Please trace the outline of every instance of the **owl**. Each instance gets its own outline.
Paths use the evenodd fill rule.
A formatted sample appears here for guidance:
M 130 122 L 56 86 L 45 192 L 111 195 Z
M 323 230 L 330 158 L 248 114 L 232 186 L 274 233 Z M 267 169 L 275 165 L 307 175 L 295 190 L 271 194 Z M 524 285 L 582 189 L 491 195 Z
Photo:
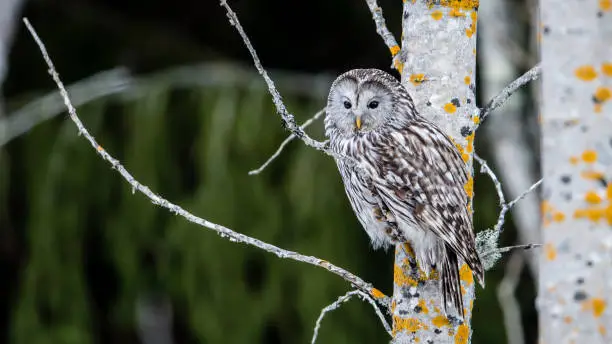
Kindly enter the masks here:
M 374 248 L 385 247 L 399 243 L 410 242 L 419 265 L 429 274 L 434 267 L 438 272 L 445 314 L 454 309 L 456 315 L 464 316 L 459 274 L 459 261 L 467 263 L 483 287 L 484 271 L 476 250 L 471 218 L 467 207 L 469 199 L 464 187 L 468 179 L 468 171 L 460 154 L 449 137 L 436 126 L 418 114 L 406 89 L 390 74 L 378 69 L 354 69 L 339 76 L 331 86 L 326 109 L 325 132 L 336 161 L 348 198 L 356 216 L 370 238 Z

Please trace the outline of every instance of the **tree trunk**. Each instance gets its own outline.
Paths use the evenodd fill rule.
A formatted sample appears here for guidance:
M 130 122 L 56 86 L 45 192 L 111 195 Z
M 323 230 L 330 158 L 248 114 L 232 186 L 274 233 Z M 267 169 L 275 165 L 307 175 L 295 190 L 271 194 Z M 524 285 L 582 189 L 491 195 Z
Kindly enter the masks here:
M 471 171 L 475 127 L 479 120 L 475 99 L 476 26 L 478 1 L 441 1 L 434 4 L 427 0 L 418 0 L 403 2 L 403 25 L 402 46 L 397 68 L 402 74 L 402 81 L 413 98 L 418 111 L 452 137 Z M 394 274 L 394 289 L 392 306 L 394 343 L 468 343 L 471 335 L 470 321 L 474 295 L 474 282 L 471 272 L 465 263 L 460 270 L 465 312 L 465 322 L 450 321 L 444 316 L 441 302 L 442 294 L 437 277 L 428 278 L 414 262 L 414 255 L 409 246 L 396 246 Z M 469 196 L 473 196 L 473 177 L 465 186 Z
M 544 0 L 541 4 L 542 39 L 541 46 L 543 75 L 542 96 L 542 168 L 544 179 L 542 232 L 545 245 L 540 258 L 540 277 L 538 303 L 540 314 L 540 343 L 612 343 L 612 337 L 612 215 L 612 105 L 610 101 L 612 89 L 612 16 L 610 1 Z

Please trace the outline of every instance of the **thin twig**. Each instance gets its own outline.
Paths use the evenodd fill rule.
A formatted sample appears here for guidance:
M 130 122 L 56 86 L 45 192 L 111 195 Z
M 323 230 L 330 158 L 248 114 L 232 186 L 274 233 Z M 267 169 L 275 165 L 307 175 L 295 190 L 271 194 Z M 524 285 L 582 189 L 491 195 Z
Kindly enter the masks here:
M 497 289 L 497 295 L 504 318 L 505 329 L 509 344 L 524 344 L 523 329 L 521 317 L 521 310 L 514 293 L 518 284 L 525 263 L 522 254 L 515 252 L 512 255 L 506 267 L 506 271 L 503 279 Z
M 274 160 L 280 155 L 287 144 L 293 140 L 296 136 L 293 134 L 291 134 L 282 142 L 276 152 L 270 157 L 269 157 L 267 161 L 258 168 L 254 170 L 248 172 L 249 175 L 255 175 L 259 174 Z M 321 117 L 325 112 L 325 107 L 316 113 L 316 114 L 301 125 L 301 128 L 304 129 L 311 125 L 315 121 Z
M 474 159 L 481 164 L 481 168 L 480 172 L 488 174 L 495 186 L 499 199 L 499 203 L 502 208 L 499 214 L 497 224 L 493 227 L 497 232 L 501 233 L 506 213 L 518 202 L 525 197 L 531 192 L 537 188 L 544 180 L 541 179 L 532 185 L 520 195 L 515 199 L 510 202 L 506 203 L 504 194 L 502 188 L 502 186 L 496 175 L 488 165 L 486 161 L 476 154 L 474 154 Z
M 350 300 L 352 296 L 356 295 L 367 301 L 371 304 L 388 334 L 392 336 L 391 328 L 384 316 L 376 304 L 376 303 L 369 295 L 364 293 L 359 290 L 353 290 L 338 298 L 336 301 L 322 309 L 322 310 L 316 322 L 315 328 L 311 342 L 313 344 L 315 343 L 318 336 L 318 332 L 320 328 L 323 319 L 326 314 L 332 311 L 337 309 L 344 303 Z
M 529 244 L 525 244 L 515 245 L 498 248 L 485 252 L 481 253 L 481 257 L 489 257 L 493 255 L 498 255 L 514 250 L 521 250 L 525 251 L 528 250 L 542 247 L 542 244 L 539 244 L 531 243 Z M 497 259 L 501 257 L 500 255 Z M 499 237 L 498 235 L 497 238 Z
M 474 159 L 481 164 L 481 168 L 480 172 L 488 174 L 492 180 L 496 189 L 498 195 L 499 201 L 499 205 L 503 207 L 505 204 L 505 197 L 503 191 L 502 186 L 497 177 L 490 167 L 488 166 L 487 162 L 475 153 L 474 154 Z
M 381 7 L 379 7 L 376 0 L 365 0 L 371 13 L 376 26 L 376 31 L 381 37 L 386 45 L 394 56 L 399 52 L 400 48 L 394 36 L 387 27 L 385 21 Z
M 248 37 L 241 25 L 236 14 L 227 3 L 227 0 L 221 0 L 220 5 L 225 8 L 231 25 L 234 26 L 240 35 L 251 55 L 255 66 L 264 79 L 268 87 L 269 93 L 271 94 L 273 102 L 278 112 L 281 116 L 285 127 L 293 133 L 296 136 L 302 140 L 307 145 L 323 152 L 331 154 L 326 148 L 324 143 L 315 140 L 309 137 L 300 126 L 298 126 L 293 115 L 287 110 L 278 91 L 275 86 L 273 81 L 268 75 L 261 63 L 257 54 Z
M 480 114 L 480 123 L 482 123 L 490 113 L 505 103 L 506 100 L 516 91 L 523 86 L 530 82 L 539 78 L 541 74 L 541 69 L 540 64 L 538 64 L 505 87 L 499 94 L 489 101 L 487 105 L 481 109 Z
M 518 249 L 527 250 L 538 248 L 539 248 L 543 245 L 541 244 L 529 243 L 531 244 L 525 244 L 515 245 L 503 247 L 498 249 L 498 252 L 503 253 L 508 252 L 512 250 Z
M 516 203 L 522 199 L 528 194 L 537 188 L 543 181 L 543 179 L 541 179 L 535 183 L 515 199 L 512 201 L 503 205 L 499 215 L 498 220 L 494 228 L 497 231 L 501 233 L 502 231 L 502 227 L 504 223 L 504 219 L 506 214 Z
M 273 245 L 237 232 L 194 215 L 177 205 L 172 203 L 153 192 L 146 186 L 138 182 L 117 159 L 113 158 L 95 139 L 84 126 L 79 118 L 66 90 L 51 60 L 43 43 L 28 20 L 24 18 L 24 22 L 38 46 L 47 65 L 50 73 L 58 88 L 66 106 L 71 119 L 78 128 L 78 133 L 85 138 L 104 160 L 108 162 L 132 187 L 132 192 L 139 191 L 151 200 L 155 204 L 183 217 L 188 221 L 213 230 L 222 237 L 234 242 L 244 243 L 272 253 L 281 258 L 286 258 L 321 267 L 341 277 L 360 290 L 373 296 L 382 306 L 389 307 L 389 298 L 385 296 L 377 298 L 372 294 L 374 290 L 378 294 L 378 290 L 373 289 L 372 285 L 353 274 L 324 260 L 311 256 L 307 256 L 291 251 L 286 250 Z

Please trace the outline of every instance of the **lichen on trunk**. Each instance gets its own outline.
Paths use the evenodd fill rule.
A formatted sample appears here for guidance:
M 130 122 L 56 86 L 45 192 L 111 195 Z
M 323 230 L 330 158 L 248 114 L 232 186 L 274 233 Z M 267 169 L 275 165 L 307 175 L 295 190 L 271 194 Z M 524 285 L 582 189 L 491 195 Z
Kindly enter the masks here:
M 474 147 L 474 132 L 479 120 L 475 97 L 476 28 L 478 1 L 443 1 L 416 0 L 404 1 L 403 8 L 401 51 L 398 59 L 394 59 L 396 69 L 402 73 L 402 82 L 413 98 L 419 112 L 442 129 L 455 143 L 470 171 L 470 177 L 465 187 L 469 197 L 473 198 L 472 158 Z M 460 270 L 465 317 L 463 322 L 451 321 L 445 316 L 441 302 L 442 295 L 437 274 L 425 275 L 417 264 L 409 245 L 398 245 L 395 252 L 394 289 L 392 306 L 394 343 L 451 343 L 464 344 L 470 342 L 471 332 L 470 322 L 474 296 L 474 281 L 470 269 L 463 263 Z

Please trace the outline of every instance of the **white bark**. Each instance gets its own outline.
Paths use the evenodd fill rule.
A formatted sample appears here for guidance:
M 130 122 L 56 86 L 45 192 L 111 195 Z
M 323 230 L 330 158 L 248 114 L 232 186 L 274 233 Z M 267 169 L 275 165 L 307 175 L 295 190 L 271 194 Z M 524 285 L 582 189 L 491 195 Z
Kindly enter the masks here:
M 500 177 L 505 190 L 510 199 L 518 197 L 521 193 L 532 185 L 535 180 L 539 179 L 535 174 L 534 158 L 532 153 L 534 149 L 530 147 L 522 119 L 522 114 L 524 99 L 522 93 L 516 93 L 508 99 L 498 114 L 489 117 L 486 134 L 493 155 L 497 173 Z M 490 0 L 482 3 L 480 10 L 480 23 L 483 29 L 480 34 L 482 45 L 480 50 L 482 73 L 482 93 L 485 99 L 491 99 L 502 89 L 521 73 L 512 59 L 513 54 L 508 50 L 513 49 L 502 38 L 511 39 L 517 29 L 517 19 L 506 0 Z M 538 200 L 538 195 L 533 192 L 515 206 L 513 216 L 521 244 L 540 243 Z M 533 275 L 537 278 L 537 269 L 538 263 L 535 251 L 524 251 L 528 258 L 527 262 Z
M 593 0 L 542 0 L 541 5 L 542 38 L 541 45 L 543 75 L 542 98 L 542 169 L 544 177 L 543 228 L 544 249 L 540 257 L 540 277 L 538 303 L 540 314 L 540 343 L 612 343 L 612 106 L 610 97 L 612 90 L 612 14 L 609 2 Z
M 410 92 L 420 113 L 436 124 L 454 139 L 471 171 L 474 134 L 479 110 L 476 106 L 474 90 L 476 51 L 476 25 L 478 1 L 443 1 L 436 4 L 426 0 L 404 1 L 403 16 L 403 37 L 398 69 L 402 72 L 402 82 Z M 474 282 L 471 272 L 465 264 L 461 267 L 462 285 L 466 320 L 462 323 L 456 319 L 448 319 L 442 314 L 441 293 L 437 277 L 431 279 L 423 275 L 414 261 L 413 256 L 399 245 L 396 249 L 393 302 L 392 307 L 394 343 L 451 343 L 464 344 L 469 342 L 471 334 L 470 322 L 474 295 Z M 471 177 L 466 188 L 471 197 L 473 179 Z

